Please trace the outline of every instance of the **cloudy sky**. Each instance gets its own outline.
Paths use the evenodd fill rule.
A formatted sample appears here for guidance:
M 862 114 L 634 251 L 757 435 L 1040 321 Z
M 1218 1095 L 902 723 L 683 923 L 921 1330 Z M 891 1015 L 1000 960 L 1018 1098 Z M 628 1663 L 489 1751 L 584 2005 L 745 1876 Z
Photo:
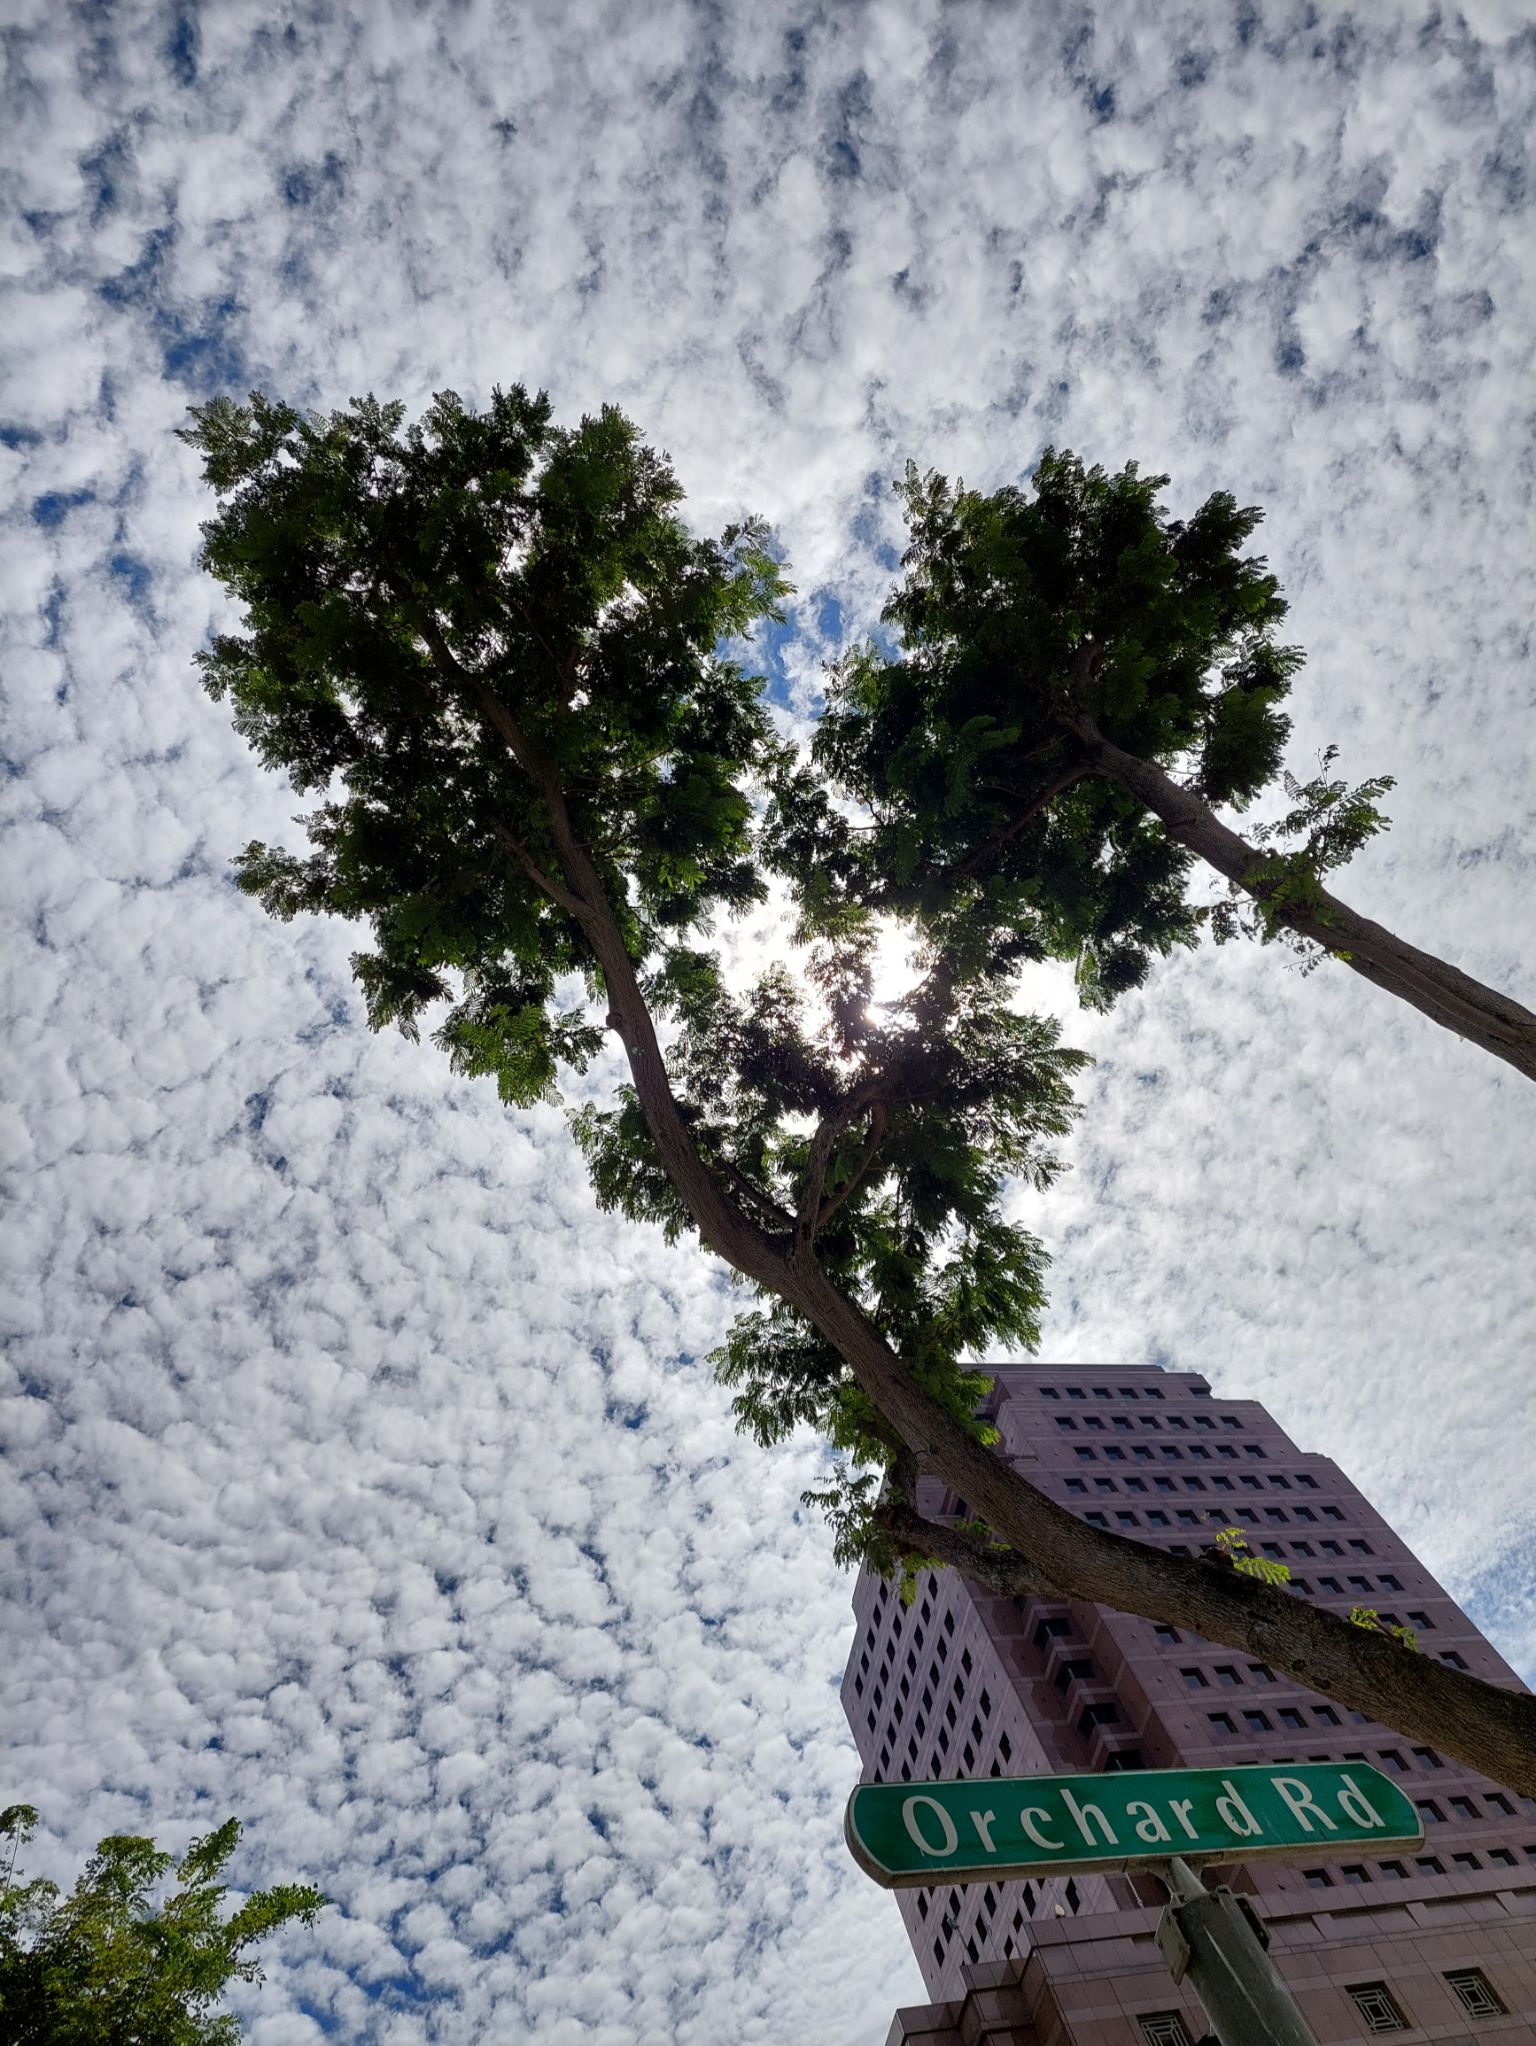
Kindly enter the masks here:
M 223 601 L 195 567 L 201 487 L 173 431 L 189 401 L 257 385 L 305 405 L 543 384 L 565 418 L 612 399 L 674 456 L 701 528 L 753 507 L 770 517 L 801 591 L 789 633 L 763 655 L 806 712 L 824 655 L 878 612 L 897 534 L 888 484 L 909 455 L 988 487 L 1024 476 L 1046 443 L 1169 471 L 1177 510 L 1221 486 L 1257 503 L 1311 663 L 1297 685 L 1295 764 L 1337 741 L 1350 772 L 1394 774 L 1393 832 L 1353 866 L 1341 893 L 1416 941 L 1536 1003 L 1528 591 L 1532 528 L 1530 142 L 1536 35 L 1525 0 L 1337 8 L 1260 0 L 1193 6 L 850 4 L 75 5 L 9 0 L 1 122 L 8 352 L 0 397 L 7 698 L 9 1147 L 18 1191 L 5 1238 L 3 1788 L 44 1811 L 34 1866 L 64 1876 L 104 1830 L 151 1830 L 177 1846 L 233 1810 L 249 1822 L 242 1879 L 307 1875 L 338 1902 L 241 2000 L 255 2046 L 317 2040 L 878 2046 L 894 2005 L 921 1994 L 893 1907 L 847 1861 L 839 1810 L 857 1767 L 837 1706 L 851 1589 L 796 1499 L 817 1468 L 809 1441 L 768 1456 L 741 1442 L 699 1362 L 731 1313 L 717 1268 L 595 1211 L 556 1114 L 509 1115 L 425 1049 L 363 1031 L 341 927 L 271 925 L 230 887 L 228 857 L 251 837 L 283 838 L 295 799 L 252 765 L 190 664 Z M 1276 953 L 1235 946 L 1174 962 L 1107 1020 L 1079 1018 L 1058 978 L 1035 989 L 1097 1058 L 1069 1180 L 1023 1208 L 1056 1257 L 1046 1355 L 1197 1367 L 1341 1460 L 1532 1677 L 1533 1090 L 1503 1067 L 1334 970 L 1304 978 Z

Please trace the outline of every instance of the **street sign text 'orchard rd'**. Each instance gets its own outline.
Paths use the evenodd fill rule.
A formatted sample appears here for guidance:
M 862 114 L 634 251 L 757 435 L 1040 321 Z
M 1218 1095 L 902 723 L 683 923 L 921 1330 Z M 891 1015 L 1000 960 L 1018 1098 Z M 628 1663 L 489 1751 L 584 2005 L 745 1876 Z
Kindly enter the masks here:
M 912 1887 L 944 1879 L 1008 1878 L 1133 1868 L 1179 1856 L 1191 1865 L 1312 1854 L 1330 1858 L 1337 1848 L 1416 1844 L 1423 1838 L 1418 1810 L 1388 1777 L 1368 1765 L 1351 1763 L 1262 1766 L 859 1786 L 850 1797 L 844 1826 L 849 1847 L 862 1869 L 885 1887 Z

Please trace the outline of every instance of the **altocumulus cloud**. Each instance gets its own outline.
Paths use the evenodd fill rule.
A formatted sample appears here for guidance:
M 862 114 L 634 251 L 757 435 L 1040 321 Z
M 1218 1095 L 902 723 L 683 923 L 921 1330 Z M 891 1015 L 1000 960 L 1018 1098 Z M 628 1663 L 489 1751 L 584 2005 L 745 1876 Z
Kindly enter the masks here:
M 1023 475 L 1046 442 L 1169 471 L 1181 507 L 1222 486 L 1270 508 L 1266 538 L 1312 661 L 1297 690 L 1297 764 L 1336 739 L 1351 769 L 1395 774 L 1394 828 L 1347 879 L 1360 906 L 1532 1001 L 1531 710 L 1523 600 L 1533 461 L 1525 406 L 1533 34 L 1514 0 L 1418 15 L 1269 4 L 1175 7 L 640 7 L 12 7 L 4 127 L 9 354 L 0 391 L 8 703 L 10 1148 L 24 1190 L 6 1236 L 6 1719 L 17 1793 L 42 1804 L 57 1875 L 104 1829 L 149 1827 L 178 1843 L 232 1809 L 252 1820 L 245 1874 L 307 1873 L 339 1903 L 243 2000 L 256 2046 L 311 2040 L 875 2041 L 917 1984 L 892 1911 L 845 1864 L 837 1812 L 855 1765 L 836 1707 L 849 1589 L 795 1502 L 817 1467 L 810 1443 L 767 1457 L 739 1443 L 700 1364 L 731 1308 L 707 1262 L 597 1215 L 553 1115 L 508 1116 L 424 1051 L 361 1031 L 340 929 L 273 929 L 227 885 L 231 850 L 286 831 L 292 796 L 257 773 L 190 673 L 215 600 L 193 568 L 202 500 L 172 431 L 188 401 L 257 383 L 305 403 L 542 383 L 566 415 L 613 398 L 674 454 L 701 525 L 756 507 L 773 519 L 803 594 L 766 656 L 790 717 L 811 707 L 823 654 L 873 621 L 900 542 L 887 484 L 908 454 L 988 487 Z M 1340 1456 L 1528 1670 L 1535 1668 L 1524 1434 L 1532 1391 L 1531 1090 L 1368 992 L 1237 949 L 1173 962 L 1110 1019 L 1078 1018 L 1058 977 L 1038 987 L 1098 1056 L 1070 1183 L 1026 1210 L 1057 1253 L 1051 1348 L 1063 1357 L 1161 1357 L 1268 1400 L 1303 1440 Z

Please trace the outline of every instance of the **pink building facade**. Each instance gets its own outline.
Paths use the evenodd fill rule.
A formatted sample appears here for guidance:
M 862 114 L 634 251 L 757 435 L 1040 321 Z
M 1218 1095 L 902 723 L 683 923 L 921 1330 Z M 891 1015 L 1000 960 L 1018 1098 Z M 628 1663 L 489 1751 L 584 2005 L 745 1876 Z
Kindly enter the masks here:
M 1324 2046 L 1376 2036 L 1504 2045 L 1536 2038 L 1536 1805 L 1236 1651 L 1080 1601 L 997 1600 L 952 1571 L 924 1575 L 912 1607 L 865 1570 L 855 1588 L 856 1634 L 842 1693 L 868 1782 L 1290 1761 L 1362 1760 L 1394 1776 L 1424 1816 L 1423 1846 L 1361 1861 L 1265 1862 L 1222 1870 L 1220 1879 L 1250 1896 L 1270 1935 L 1271 1953 Z M 1420 1650 L 1517 1689 L 1515 1674 L 1332 1461 L 1300 1451 L 1257 1403 L 1216 1399 L 1198 1374 L 1033 1364 L 998 1366 L 990 1406 L 1003 1454 L 1034 1483 L 1082 1516 L 1175 1552 L 1198 1553 L 1224 1525 L 1244 1528 L 1252 1551 L 1288 1565 L 1296 1593 L 1345 1613 L 1358 1604 L 1416 1629 Z M 1162 1891 L 1147 1878 L 1082 1876 L 894 1892 L 933 2004 L 897 2013 L 887 2046 L 1196 2046 L 1208 2030 L 1195 1995 L 1174 1987 L 1154 1944 Z M 934 1517 L 964 1510 L 934 1481 L 919 1502 Z

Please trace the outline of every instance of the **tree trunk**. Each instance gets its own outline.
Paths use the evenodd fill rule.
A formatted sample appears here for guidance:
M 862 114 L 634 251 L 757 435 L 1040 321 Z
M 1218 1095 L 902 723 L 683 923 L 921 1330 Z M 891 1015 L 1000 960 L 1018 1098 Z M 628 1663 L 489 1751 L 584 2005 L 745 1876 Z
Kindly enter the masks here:
M 1443 961 L 1412 946 L 1319 887 L 1316 914 L 1270 901 L 1270 908 L 1289 929 L 1337 957 L 1358 974 L 1484 1050 L 1506 1061 L 1527 1078 L 1536 1079 L 1536 1014 Z M 1103 736 L 1089 718 L 1070 719 L 1097 771 L 1119 782 L 1156 814 L 1171 837 L 1259 901 L 1267 900 L 1263 882 L 1252 879 L 1266 855 L 1220 821 L 1207 804 L 1147 759 L 1124 751 Z
M 701 1158 L 677 1107 L 647 1004 L 602 881 L 571 828 L 560 784 L 494 691 L 477 682 L 479 709 L 542 793 L 564 885 L 544 876 L 539 882 L 579 923 L 593 949 L 610 1001 L 609 1023 L 622 1037 L 637 1095 L 659 1157 L 709 1248 L 746 1277 L 795 1308 L 842 1355 L 855 1379 L 923 1471 L 935 1473 L 969 1502 L 1010 1551 L 995 1559 L 962 1536 L 915 1520 L 918 1548 L 979 1576 L 988 1568 L 1011 1571 L 1014 1589 L 1044 1589 L 1187 1628 L 1210 1640 L 1251 1652 L 1317 1689 L 1525 1794 L 1536 1795 L 1536 1698 L 1477 1679 L 1262 1583 L 1092 1527 L 1033 1486 L 924 1394 L 869 1317 L 825 1275 L 806 1234 L 773 1236 L 739 1207 Z

